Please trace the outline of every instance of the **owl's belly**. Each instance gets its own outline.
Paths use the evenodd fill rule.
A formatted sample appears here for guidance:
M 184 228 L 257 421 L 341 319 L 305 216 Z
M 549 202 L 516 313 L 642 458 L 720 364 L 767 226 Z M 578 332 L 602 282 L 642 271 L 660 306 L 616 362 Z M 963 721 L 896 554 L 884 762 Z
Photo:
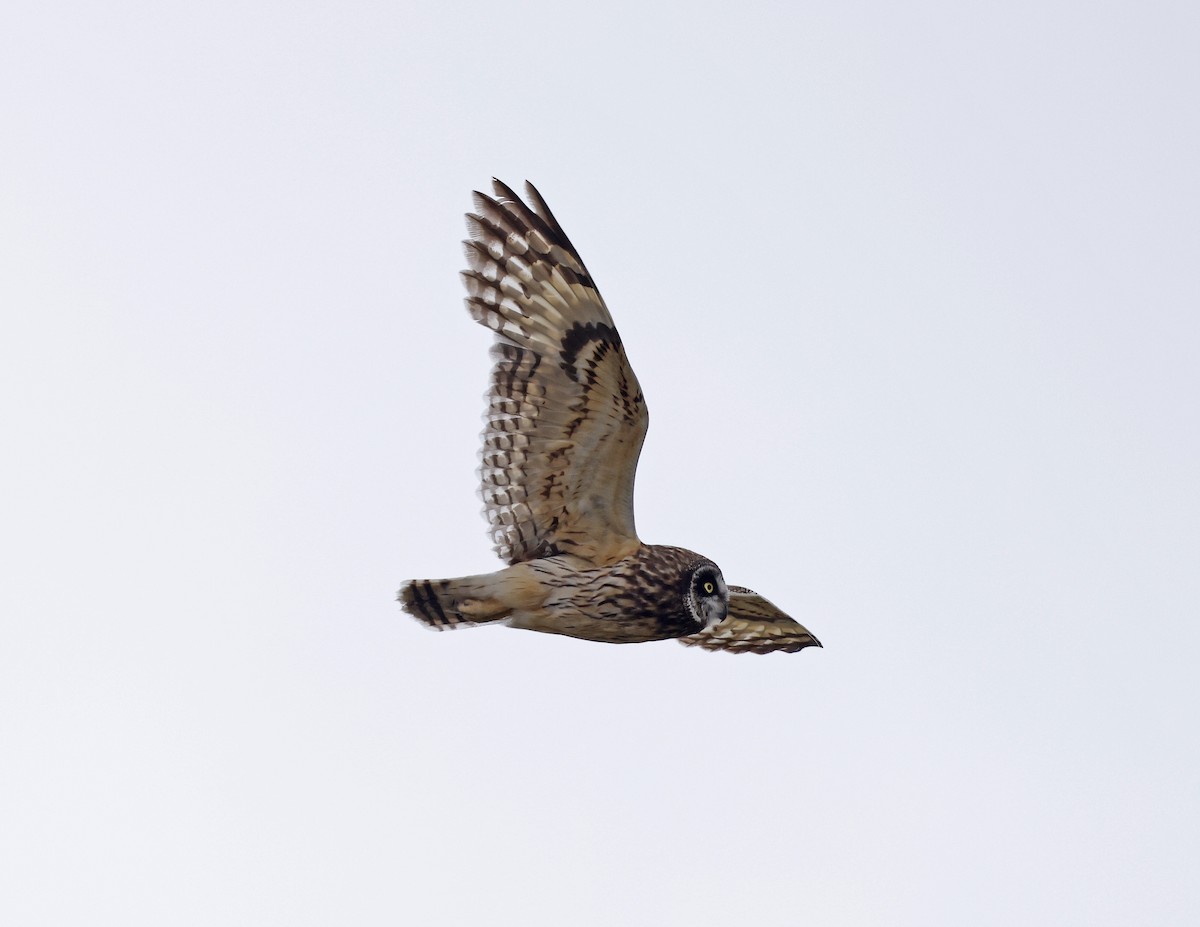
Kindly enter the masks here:
M 509 627 L 563 635 L 597 642 L 618 643 L 636 643 L 678 638 L 696 631 L 695 621 L 676 619 L 670 616 L 608 615 L 592 615 L 573 609 L 558 609 L 552 612 L 543 610 L 515 614 L 507 623 Z

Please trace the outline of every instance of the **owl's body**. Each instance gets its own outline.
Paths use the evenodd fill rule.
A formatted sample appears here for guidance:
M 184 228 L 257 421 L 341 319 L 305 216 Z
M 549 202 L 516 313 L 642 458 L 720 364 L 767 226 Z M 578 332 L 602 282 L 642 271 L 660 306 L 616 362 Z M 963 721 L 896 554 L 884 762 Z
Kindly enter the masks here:
M 694 552 L 674 547 L 642 545 L 634 552 L 610 565 L 597 566 L 568 554 L 521 562 L 498 572 L 452 580 L 416 581 L 405 587 L 405 606 L 428 625 L 439 628 L 502 621 L 508 626 L 612 643 L 634 643 L 682 637 L 697 631 L 697 619 L 688 604 L 693 574 L 702 566 L 719 578 L 717 566 Z M 714 609 L 713 621 L 723 616 Z
M 579 256 L 535 188 L 527 184 L 532 209 L 497 180 L 495 199 L 475 193 L 476 214 L 468 214 L 467 306 L 474 318 L 497 334 L 480 473 L 482 495 L 496 553 L 511 565 L 495 573 L 447 580 L 409 580 L 400 590 L 400 601 L 410 614 L 435 629 L 492 623 L 604 642 L 629 643 L 676 638 L 684 643 L 737 652 L 793 651 L 820 644 L 809 632 L 762 597 L 746 589 L 727 587 L 719 569 L 710 560 L 683 548 L 643 544 L 636 535 L 633 513 L 634 476 L 648 421 L 645 401 L 609 312 Z

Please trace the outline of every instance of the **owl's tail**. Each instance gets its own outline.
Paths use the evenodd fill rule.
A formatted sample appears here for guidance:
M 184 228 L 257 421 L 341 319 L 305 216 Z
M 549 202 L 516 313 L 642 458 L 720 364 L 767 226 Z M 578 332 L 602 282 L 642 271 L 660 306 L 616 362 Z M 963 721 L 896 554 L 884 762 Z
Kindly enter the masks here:
M 403 583 L 397 596 L 404 610 L 428 627 L 439 631 L 502 621 L 510 617 L 513 610 L 496 598 L 498 573 L 443 580 L 411 580 Z

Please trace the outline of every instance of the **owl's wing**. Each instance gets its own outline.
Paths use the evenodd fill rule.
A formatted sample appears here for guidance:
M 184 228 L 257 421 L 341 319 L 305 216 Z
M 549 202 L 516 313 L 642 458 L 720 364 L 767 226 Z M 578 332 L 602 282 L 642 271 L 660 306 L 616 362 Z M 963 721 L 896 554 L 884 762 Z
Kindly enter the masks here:
M 576 555 L 598 564 L 612 563 L 637 548 L 633 502 L 635 470 L 649 421 L 645 401 L 609 312 L 577 252 L 535 188 L 526 183 L 529 207 L 507 186 L 494 179 L 495 198 L 474 193 L 475 212 L 467 216 L 470 239 L 464 243 L 470 269 L 463 272 L 470 315 L 496 333 L 480 470 L 482 496 L 496 553 L 510 563 L 563 553 Z
M 688 646 L 698 646 L 711 651 L 721 650 L 736 653 L 795 652 L 810 646 L 822 647 L 814 635 L 763 597 L 746 588 L 729 586 L 729 607 L 727 617 L 715 626 L 699 633 L 680 638 L 680 642 Z

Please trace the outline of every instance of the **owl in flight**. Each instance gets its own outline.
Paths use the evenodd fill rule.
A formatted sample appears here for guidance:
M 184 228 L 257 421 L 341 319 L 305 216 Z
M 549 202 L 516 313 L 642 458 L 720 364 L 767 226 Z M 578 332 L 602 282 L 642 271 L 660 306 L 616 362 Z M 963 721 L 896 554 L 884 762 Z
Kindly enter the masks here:
M 629 643 L 675 638 L 686 645 L 738 653 L 794 652 L 820 643 L 809 631 L 752 590 L 727 585 L 717 564 L 688 549 L 642 544 L 635 531 L 633 504 L 635 471 L 648 424 L 647 405 L 606 305 L 572 244 L 534 186 L 526 184 L 529 206 L 504 184 L 494 180 L 494 197 L 475 192 L 465 250 L 470 269 L 463 272 L 470 316 L 496 333 L 480 470 L 481 491 L 495 552 L 510 565 L 496 572 L 453 579 L 406 581 L 398 594 L 404 609 L 424 624 L 439 630 L 492 623 L 602 642 Z

